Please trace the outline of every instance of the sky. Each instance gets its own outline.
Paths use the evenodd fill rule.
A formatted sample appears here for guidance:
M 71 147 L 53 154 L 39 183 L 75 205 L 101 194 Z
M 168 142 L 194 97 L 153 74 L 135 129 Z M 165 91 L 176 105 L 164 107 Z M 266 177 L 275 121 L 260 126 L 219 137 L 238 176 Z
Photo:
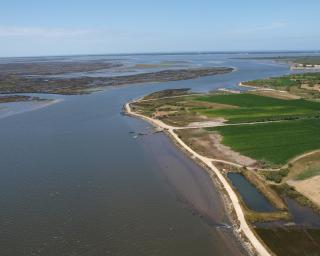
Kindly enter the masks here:
M 205 51 L 249 51 L 272 50 L 320 50 L 320 0 L 314 0 L 227 0 L 163 0 L 159 1 L 145 0 L 53 0 L 1 0 L 0 9 L 0 56 L 4 57 L 13 56 L 33 56 L 56 55 L 133 53 L 162 52 Z

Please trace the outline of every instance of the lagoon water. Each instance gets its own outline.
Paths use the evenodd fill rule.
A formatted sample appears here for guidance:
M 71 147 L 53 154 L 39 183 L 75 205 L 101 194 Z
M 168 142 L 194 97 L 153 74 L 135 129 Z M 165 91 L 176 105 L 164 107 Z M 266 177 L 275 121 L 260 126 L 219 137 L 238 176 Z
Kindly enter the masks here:
M 289 73 L 287 65 L 249 60 L 234 60 L 229 58 L 239 56 L 230 54 L 207 54 L 203 55 L 151 55 L 125 56 L 133 61 L 164 60 L 190 61 L 198 65 L 235 66 L 238 70 L 232 73 L 186 81 L 125 86 L 87 95 L 63 97 L 63 101 L 50 106 L 0 119 L 0 250 L 2 256 L 41 255 L 51 256 L 62 255 L 111 255 L 150 256 L 175 255 L 241 255 L 245 254 L 230 229 L 220 228 L 221 224 L 229 223 L 221 198 L 205 171 L 176 148 L 164 134 L 151 134 L 152 128 L 143 121 L 121 115 L 121 109 L 125 102 L 151 92 L 168 88 L 191 88 L 196 91 L 208 91 L 223 87 L 228 88 L 235 88 L 240 81 Z M 132 133 L 144 132 L 150 134 L 134 139 Z
M 248 181 L 242 174 L 238 173 L 228 173 L 228 177 L 232 183 L 235 188 L 239 193 L 247 207 L 252 210 L 259 212 L 271 212 L 276 211 L 276 210 L 270 202 L 265 198 L 263 194 L 259 192 L 257 188 Z

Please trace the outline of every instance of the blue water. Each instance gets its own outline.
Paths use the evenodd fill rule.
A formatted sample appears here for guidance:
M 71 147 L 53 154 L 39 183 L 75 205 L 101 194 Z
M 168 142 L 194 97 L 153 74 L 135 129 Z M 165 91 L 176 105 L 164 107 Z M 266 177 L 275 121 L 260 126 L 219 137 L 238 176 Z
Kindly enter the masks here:
M 123 86 L 88 95 L 63 97 L 63 101 L 51 106 L 6 117 L 0 120 L 0 256 L 38 255 L 53 256 L 59 255 L 114 256 L 145 256 L 241 255 L 245 254 L 231 231 L 214 228 L 229 221 L 220 196 L 207 174 L 191 160 L 181 152 L 162 133 L 135 138 L 131 132 L 137 133 L 150 131 L 150 126 L 143 121 L 121 115 L 122 106 L 128 101 L 152 92 L 170 88 L 190 88 L 195 91 L 210 91 L 223 87 L 234 89 L 240 81 L 285 74 L 289 72 L 288 66 L 265 61 L 235 60 L 238 54 L 221 54 L 187 55 L 142 55 L 118 56 L 128 62 L 136 63 L 170 61 L 187 61 L 195 65 L 215 65 L 236 67 L 237 71 L 228 74 L 205 77 L 193 80 L 151 84 Z M 104 56 L 89 56 L 80 58 L 93 59 L 106 58 Z M 78 57 L 63 57 L 64 60 L 73 59 Z M 51 61 L 50 56 L 44 61 Z
M 259 212 L 271 212 L 276 210 L 273 206 L 250 182 L 242 175 L 238 173 L 228 173 L 228 177 L 231 181 L 233 185 L 238 191 L 247 207 L 252 210 Z

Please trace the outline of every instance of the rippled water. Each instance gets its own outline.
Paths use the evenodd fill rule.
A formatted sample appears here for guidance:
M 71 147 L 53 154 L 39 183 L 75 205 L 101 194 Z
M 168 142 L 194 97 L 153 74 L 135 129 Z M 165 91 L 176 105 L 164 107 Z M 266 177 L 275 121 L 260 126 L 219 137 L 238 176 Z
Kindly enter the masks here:
M 223 65 L 237 67 L 238 71 L 229 74 L 200 78 L 195 80 L 139 85 L 111 89 L 89 95 L 67 97 L 60 103 L 44 108 L 0 119 L 0 245 L 1 255 L 15 256 L 28 255 L 163 255 L 241 255 L 243 251 L 230 230 L 221 228 L 221 224 L 228 223 L 223 204 L 217 191 L 204 171 L 182 153 L 162 134 L 148 135 L 134 139 L 130 132 L 150 131 L 150 126 L 143 121 L 121 115 L 122 106 L 127 101 L 151 92 L 167 88 L 180 88 L 189 87 L 197 91 L 214 90 L 221 87 L 235 88 L 239 81 L 288 73 L 288 66 L 266 62 L 228 59 L 233 55 L 217 55 L 146 56 L 135 56 L 127 58 L 156 58 L 170 60 L 185 60 L 200 64 L 218 61 Z

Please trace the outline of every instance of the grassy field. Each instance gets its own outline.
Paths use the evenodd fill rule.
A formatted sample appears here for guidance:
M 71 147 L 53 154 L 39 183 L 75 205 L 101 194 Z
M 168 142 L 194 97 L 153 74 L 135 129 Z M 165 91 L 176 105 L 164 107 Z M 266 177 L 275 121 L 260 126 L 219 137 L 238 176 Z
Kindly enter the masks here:
M 250 85 L 264 87 L 265 87 L 286 88 L 292 86 L 298 86 L 302 84 L 310 84 L 310 85 L 314 84 L 318 84 L 320 81 L 320 73 L 306 73 L 302 74 L 293 74 L 285 76 L 269 78 L 265 79 L 256 80 L 245 82 L 246 85 Z
M 213 94 L 194 96 L 196 95 L 182 96 L 188 91 L 184 90 L 178 91 L 168 93 L 167 91 L 159 92 L 149 95 L 144 99 L 155 99 L 150 101 L 144 101 L 133 104 L 136 109 L 149 116 L 156 116 L 160 119 L 169 124 L 176 125 L 185 125 L 191 122 L 204 120 L 203 117 L 210 119 L 222 118 L 226 120 L 230 123 L 257 122 L 281 120 L 291 120 L 295 119 L 320 117 L 320 103 L 301 99 L 282 99 L 249 93 L 237 94 Z M 181 96 L 176 98 L 163 98 L 163 97 Z
M 191 101 L 192 96 L 183 96 L 175 98 L 169 98 L 172 97 L 178 96 L 180 95 L 164 92 L 160 92 L 158 93 L 154 93 L 145 97 L 146 101 L 137 102 L 132 104 L 133 109 L 138 112 L 147 116 L 159 119 L 168 124 L 175 126 L 183 126 L 188 124 L 191 122 L 200 121 L 201 119 L 197 116 L 195 112 L 191 112 L 187 106 Z
M 277 89 L 289 91 L 290 93 L 301 96 L 305 98 L 312 98 L 312 99 L 320 97 L 319 84 L 320 86 L 320 72 L 314 72 L 316 73 L 293 74 L 286 76 L 277 77 L 265 79 L 249 81 L 242 83 L 245 85 L 260 87 Z
M 283 77 L 270 78 L 266 79 L 262 79 L 245 82 L 246 86 L 247 85 L 262 87 L 267 87 L 280 88 L 284 89 L 291 86 L 298 86 L 299 84 L 299 82 L 294 79 L 294 76 L 281 76 Z
M 318 116 L 320 113 L 320 104 L 318 103 L 301 99 L 291 100 L 276 99 L 276 98 L 262 96 L 246 93 L 242 94 L 232 94 L 210 95 L 196 97 L 194 100 L 202 102 L 218 103 L 236 106 L 238 108 L 212 109 L 204 107 L 193 108 L 193 110 L 209 117 L 223 117 L 231 123 L 246 122 L 251 122 L 276 120 L 304 118 L 314 116 Z
M 312 119 L 308 120 L 302 120 L 274 123 L 246 125 L 228 126 L 208 128 L 209 131 L 218 131 L 223 137 L 223 143 L 228 146 L 246 156 L 266 162 L 268 164 L 282 165 L 292 158 L 305 152 L 320 148 L 320 120 L 316 119 Z
M 285 180 L 304 180 L 320 174 L 320 151 L 317 152 L 314 152 L 314 153 L 303 158 L 299 159 L 290 165 L 288 169 L 288 175 Z
M 173 98 L 165 98 L 139 102 L 133 105 L 135 110 L 152 117 L 160 119 L 166 123 L 176 126 L 184 126 L 191 122 L 202 121 L 223 118 L 228 123 L 239 125 L 208 128 L 208 131 L 218 131 L 223 137 L 222 143 L 228 146 L 233 150 L 243 155 L 259 161 L 268 165 L 283 165 L 292 158 L 305 152 L 320 148 L 320 103 L 303 99 L 282 99 L 253 94 L 252 93 L 232 94 L 225 93 L 219 94 L 194 95 L 184 96 L 179 94 L 186 92 L 182 90 L 173 93 L 174 96 L 177 93 L 181 97 Z M 273 121 L 278 120 L 283 122 L 278 122 L 246 125 L 241 123 Z M 151 96 L 155 98 L 173 94 L 165 91 Z

